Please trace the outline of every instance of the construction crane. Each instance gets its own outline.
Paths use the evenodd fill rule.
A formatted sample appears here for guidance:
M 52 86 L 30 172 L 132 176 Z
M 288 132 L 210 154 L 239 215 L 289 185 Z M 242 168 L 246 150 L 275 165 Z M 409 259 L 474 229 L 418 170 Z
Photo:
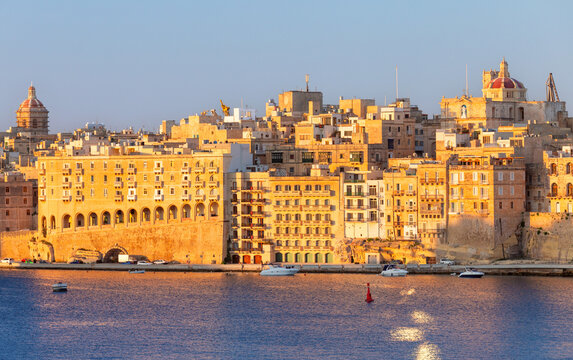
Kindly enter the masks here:
M 222 110 L 225 116 L 230 116 L 229 109 L 230 111 L 230 107 L 226 106 L 222 101 L 221 99 L 220 101 Z
M 546 82 L 546 92 L 547 102 L 560 102 L 559 96 L 558 95 L 557 90 L 552 73 L 550 73 L 548 78 Z

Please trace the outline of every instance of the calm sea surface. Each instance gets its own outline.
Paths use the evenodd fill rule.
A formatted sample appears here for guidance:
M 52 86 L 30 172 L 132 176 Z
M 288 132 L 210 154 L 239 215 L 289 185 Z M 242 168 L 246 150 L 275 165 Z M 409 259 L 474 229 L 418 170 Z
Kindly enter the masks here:
M 0 271 L 0 359 L 292 359 L 330 358 L 339 359 L 573 359 L 573 279 L 537 277 L 485 277 L 481 279 L 461 279 L 451 276 L 416 275 L 403 278 L 385 278 L 373 275 L 300 274 L 294 277 L 268 278 L 253 274 L 196 273 L 152 273 L 57 271 Z M 68 282 L 68 293 L 52 293 L 50 285 L 59 280 Z M 364 303 L 367 281 L 371 284 L 374 303 Z

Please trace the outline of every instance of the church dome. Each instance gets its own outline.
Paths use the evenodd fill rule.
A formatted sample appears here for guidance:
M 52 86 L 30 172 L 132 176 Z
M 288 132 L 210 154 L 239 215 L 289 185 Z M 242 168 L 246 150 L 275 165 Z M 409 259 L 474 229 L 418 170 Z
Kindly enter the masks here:
M 35 86 L 30 86 L 28 90 L 28 98 L 21 103 L 19 107 L 18 111 L 23 111 L 21 110 L 29 109 L 33 111 L 36 110 L 46 110 L 44 106 L 41 101 L 36 98 L 36 91 L 34 87 Z
M 489 82 L 488 86 L 486 87 L 492 89 L 505 88 L 516 88 L 523 89 L 524 87 L 522 83 L 512 78 L 506 77 L 499 77 Z

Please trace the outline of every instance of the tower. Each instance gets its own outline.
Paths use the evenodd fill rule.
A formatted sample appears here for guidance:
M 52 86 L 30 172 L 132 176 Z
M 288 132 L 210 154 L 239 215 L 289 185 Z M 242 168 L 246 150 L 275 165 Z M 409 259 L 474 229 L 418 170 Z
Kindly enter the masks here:
M 48 134 L 48 111 L 41 102 L 37 99 L 35 87 L 31 85 L 28 90 L 28 98 L 21 103 L 16 113 L 17 123 L 17 127 L 28 130 L 36 134 Z

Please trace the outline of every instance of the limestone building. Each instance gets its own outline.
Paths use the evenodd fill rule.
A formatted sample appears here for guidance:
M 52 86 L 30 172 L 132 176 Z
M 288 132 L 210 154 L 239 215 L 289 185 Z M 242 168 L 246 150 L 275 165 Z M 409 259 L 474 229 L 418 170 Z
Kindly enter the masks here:
M 35 181 L 30 180 L 26 180 L 23 173 L 15 172 L 0 172 L 0 232 L 8 231 L 31 230 L 35 230 L 37 225 L 37 206 L 36 201 L 38 195 L 34 193 L 36 185 Z

